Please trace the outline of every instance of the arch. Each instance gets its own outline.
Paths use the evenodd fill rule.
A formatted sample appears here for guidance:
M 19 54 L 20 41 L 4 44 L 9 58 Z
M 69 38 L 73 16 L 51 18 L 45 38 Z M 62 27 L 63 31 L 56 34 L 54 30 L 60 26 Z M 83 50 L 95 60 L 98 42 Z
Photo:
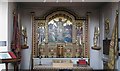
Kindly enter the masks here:
M 57 17 L 63 17 L 70 20 L 70 21 L 74 21 L 75 19 L 75 17 L 69 13 L 64 11 L 56 11 L 58 12 L 54 12 L 46 17 L 46 20 L 49 21 L 52 19 L 56 18 Z

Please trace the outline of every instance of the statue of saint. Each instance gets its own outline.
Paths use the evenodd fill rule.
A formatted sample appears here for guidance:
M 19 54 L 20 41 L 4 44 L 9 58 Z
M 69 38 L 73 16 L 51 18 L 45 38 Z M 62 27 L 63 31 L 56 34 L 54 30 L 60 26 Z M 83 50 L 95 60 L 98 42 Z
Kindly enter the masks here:
M 22 31 L 23 41 L 23 45 L 27 45 L 27 35 L 26 28 L 23 28 L 22 26 Z
M 98 45 L 97 46 L 98 42 L 98 38 L 100 33 L 99 26 L 97 29 L 95 26 L 94 32 L 94 36 L 93 40 L 94 42 L 94 47 L 97 47 Z
M 105 37 L 108 38 L 109 30 L 109 25 L 110 23 L 108 17 L 105 21 L 105 28 L 104 26 L 105 30 Z
M 63 24 L 67 22 L 67 20 L 63 21 L 62 22 L 62 18 L 58 18 L 60 19 L 57 21 L 53 20 L 54 22 L 55 24 L 56 22 L 57 28 L 57 40 L 58 42 L 62 42 L 63 40 L 63 34 L 64 28 Z

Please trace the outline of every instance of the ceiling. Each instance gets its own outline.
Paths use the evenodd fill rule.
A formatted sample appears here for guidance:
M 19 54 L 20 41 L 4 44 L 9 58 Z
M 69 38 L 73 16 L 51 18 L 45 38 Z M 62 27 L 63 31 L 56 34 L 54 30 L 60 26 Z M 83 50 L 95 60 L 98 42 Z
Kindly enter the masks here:
M 119 2 L 119 0 L 0 0 L 0 1 L 4 2 L 8 1 L 6 2 Z
M 43 2 L 45 3 L 41 2 L 20 2 L 22 3 L 18 3 L 23 7 L 27 7 L 25 6 L 30 7 L 57 7 L 55 6 L 64 7 L 64 6 L 67 7 L 74 7 L 87 8 L 98 8 L 102 6 L 108 2 Z

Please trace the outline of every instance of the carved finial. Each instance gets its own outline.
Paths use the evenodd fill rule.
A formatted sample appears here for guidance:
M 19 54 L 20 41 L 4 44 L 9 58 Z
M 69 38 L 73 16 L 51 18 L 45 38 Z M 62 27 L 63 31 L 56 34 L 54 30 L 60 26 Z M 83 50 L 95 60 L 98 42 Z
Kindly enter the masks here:
M 87 16 L 88 15 L 92 12 L 86 12 Z
M 13 15 L 17 14 L 16 13 L 15 8 L 13 11 Z
M 29 13 L 34 14 L 36 12 L 31 12 Z
M 116 11 L 116 15 L 120 14 L 119 13 L 117 9 Z

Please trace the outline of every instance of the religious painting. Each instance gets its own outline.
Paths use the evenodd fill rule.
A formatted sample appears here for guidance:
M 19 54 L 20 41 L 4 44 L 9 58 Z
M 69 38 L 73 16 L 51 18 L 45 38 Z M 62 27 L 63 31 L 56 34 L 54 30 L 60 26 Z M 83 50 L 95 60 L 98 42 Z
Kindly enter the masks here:
M 66 43 L 70 42 L 71 44 L 72 40 L 72 23 L 67 23 L 69 24 L 65 23 L 64 26 L 64 42 Z
M 68 20 L 63 17 L 58 17 L 52 20 L 48 23 L 48 41 L 51 42 L 56 42 L 61 43 L 68 42 L 72 42 L 72 24 L 71 26 L 72 23 Z
M 51 22 L 53 23 L 49 23 L 48 26 L 48 41 L 51 42 L 56 42 L 57 40 L 57 26 L 52 20 Z
M 38 29 L 38 39 L 39 43 L 41 43 L 45 42 L 45 27 L 44 26 L 40 26 Z
M 83 28 L 81 27 L 77 27 L 77 40 L 81 45 L 83 38 Z
M 83 46 L 85 42 L 84 40 L 85 32 L 84 33 L 85 29 L 85 21 L 78 21 L 76 24 L 76 43 L 81 44 L 79 45 Z

